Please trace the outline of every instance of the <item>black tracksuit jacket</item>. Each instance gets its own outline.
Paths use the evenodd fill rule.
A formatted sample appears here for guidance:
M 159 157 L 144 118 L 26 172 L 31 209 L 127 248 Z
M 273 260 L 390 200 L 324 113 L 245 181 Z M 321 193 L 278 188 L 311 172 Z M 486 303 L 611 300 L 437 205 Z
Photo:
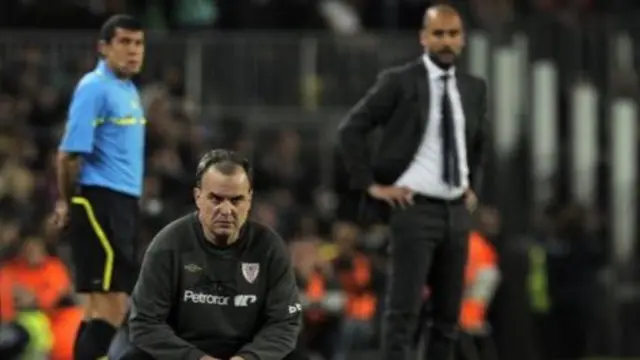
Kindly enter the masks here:
M 139 349 L 160 360 L 199 360 L 204 354 L 226 360 L 237 354 L 247 360 L 281 360 L 294 349 L 301 326 L 301 310 L 295 278 L 287 248 L 280 236 L 260 223 L 248 221 L 244 226 L 237 241 L 228 247 L 218 247 L 205 240 L 197 215 L 193 213 L 174 221 L 157 234 L 146 252 L 139 278 L 132 295 L 132 307 L 129 320 L 130 341 Z

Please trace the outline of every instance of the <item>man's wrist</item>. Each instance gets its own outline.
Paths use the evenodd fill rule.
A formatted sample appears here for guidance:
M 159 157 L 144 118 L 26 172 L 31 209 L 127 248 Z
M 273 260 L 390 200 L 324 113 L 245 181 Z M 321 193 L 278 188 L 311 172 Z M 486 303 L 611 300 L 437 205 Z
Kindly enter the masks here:
M 366 191 L 370 194 L 373 192 L 377 189 L 378 189 L 380 185 L 376 183 L 371 183 L 366 187 Z

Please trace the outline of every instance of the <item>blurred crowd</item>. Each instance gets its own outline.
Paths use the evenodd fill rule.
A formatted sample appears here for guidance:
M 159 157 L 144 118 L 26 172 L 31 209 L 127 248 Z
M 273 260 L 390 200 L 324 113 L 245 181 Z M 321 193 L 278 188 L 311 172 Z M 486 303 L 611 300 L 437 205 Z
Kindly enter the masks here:
M 0 24 L 11 27 L 36 28 L 90 28 L 98 26 L 108 13 L 131 12 L 145 19 L 153 28 L 179 30 L 234 29 L 270 29 L 274 30 L 291 29 L 324 29 L 342 33 L 353 33 L 367 29 L 414 29 L 419 22 L 426 4 L 444 1 L 408 0 L 387 1 L 383 0 L 240 0 L 233 1 L 213 0 L 182 1 L 174 0 L 87 0 L 61 1 L 52 7 L 49 2 L 42 0 L 13 0 L 0 3 Z M 473 26 L 480 24 L 492 28 L 499 27 L 519 17 L 542 13 L 556 14 L 567 19 L 576 16 L 587 16 L 594 13 L 612 12 L 627 13 L 637 11 L 639 6 L 636 2 L 624 0 L 452 0 L 444 2 L 454 5 L 464 13 Z
M 347 188 L 346 176 L 333 149 L 318 152 L 318 134 L 276 124 L 256 131 L 250 119 L 223 113 L 212 122 L 202 122 L 201 104 L 188 97 L 182 70 L 169 65 L 150 70 L 138 81 L 148 119 L 146 176 L 141 206 L 144 222 L 139 239 L 143 246 L 168 222 L 192 209 L 191 189 L 196 161 L 208 148 L 225 147 L 244 152 L 254 162 L 256 195 L 252 216 L 279 231 L 289 243 L 306 308 L 303 344 L 312 353 L 325 360 L 374 359 L 385 285 L 387 233 L 382 225 L 357 223 L 358 197 Z M 74 57 L 52 70 L 53 56 L 34 45 L 20 45 L 9 55 L 0 55 L 0 290 L 0 345 L 23 344 L 18 350 L 29 359 L 69 360 L 76 327 L 81 316 L 71 283 L 73 268 L 63 234 L 55 234 L 47 221 L 56 192 L 53 158 L 64 124 L 70 93 L 79 77 L 94 66 L 93 54 Z M 500 359 L 577 359 L 588 355 L 612 353 L 625 339 L 638 334 L 637 326 L 623 329 L 608 316 L 612 307 L 607 294 L 606 270 L 610 252 L 604 215 L 563 198 L 538 213 L 527 213 L 527 226 L 515 232 L 503 231 L 504 208 L 488 203 L 476 213 L 475 231 L 497 252 L 494 260 L 504 277 L 489 312 L 483 315 Z M 327 29 L 350 34 L 364 29 L 401 28 L 414 29 L 425 5 L 425 1 L 290 0 L 110 1 L 63 1 L 52 7 L 51 2 L 19 0 L 0 3 L 0 26 L 19 28 L 70 27 L 95 30 L 108 14 L 131 8 L 158 29 Z M 451 1 L 460 7 L 474 25 L 489 28 L 509 24 L 519 14 L 546 12 L 576 19 L 589 12 L 631 10 L 637 3 L 621 1 L 496 0 L 486 1 Z M 615 355 L 639 355 L 639 349 L 625 346 Z M 329 176 L 323 164 L 328 157 L 334 165 Z M 497 193 L 488 179 L 489 193 Z M 22 338 L 38 339 L 24 344 Z

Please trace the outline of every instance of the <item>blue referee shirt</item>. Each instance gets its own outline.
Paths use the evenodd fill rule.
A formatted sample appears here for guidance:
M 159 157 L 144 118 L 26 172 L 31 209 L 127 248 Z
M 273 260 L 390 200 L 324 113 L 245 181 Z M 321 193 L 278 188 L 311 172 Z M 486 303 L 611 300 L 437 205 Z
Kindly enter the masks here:
M 84 76 L 77 85 L 69 108 L 67 125 L 60 146 L 60 151 L 79 154 L 83 160 L 78 180 L 80 185 L 99 186 L 137 197 L 142 193 L 144 162 L 145 126 L 146 122 L 137 89 L 131 81 L 117 78 L 104 61 L 100 61 L 95 69 Z

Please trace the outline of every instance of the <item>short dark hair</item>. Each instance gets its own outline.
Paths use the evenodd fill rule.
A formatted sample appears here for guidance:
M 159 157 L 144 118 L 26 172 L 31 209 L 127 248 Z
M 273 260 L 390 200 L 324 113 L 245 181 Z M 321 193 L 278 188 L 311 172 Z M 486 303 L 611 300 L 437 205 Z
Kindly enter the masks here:
M 196 172 L 196 176 L 195 183 L 196 187 L 200 187 L 202 178 L 207 171 L 211 168 L 214 167 L 223 174 L 228 175 L 234 174 L 240 166 L 246 173 L 251 187 L 253 186 L 252 169 L 249 160 L 244 157 L 240 154 L 234 151 L 225 149 L 214 149 L 204 154 L 199 161 Z
M 103 25 L 100 32 L 100 40 L 104 41 L 108 43 L 113 39 L 118 28 L 131 31 L 142 31 L 143 29 L 142 23 L 132 16 L 124 14 L 118 14 L 110 17 Z
M 430 19 L 429 20 L 429 16 L 431 11 L 442 14 L 453 15 L 460 17 L 460 13 L 456 10 L 456 8 L 448 4 L 444 3 L 440 3 L 428 7 L 425 11 L 423 16 L 422 27 L 424 29 L 428 28 Z

